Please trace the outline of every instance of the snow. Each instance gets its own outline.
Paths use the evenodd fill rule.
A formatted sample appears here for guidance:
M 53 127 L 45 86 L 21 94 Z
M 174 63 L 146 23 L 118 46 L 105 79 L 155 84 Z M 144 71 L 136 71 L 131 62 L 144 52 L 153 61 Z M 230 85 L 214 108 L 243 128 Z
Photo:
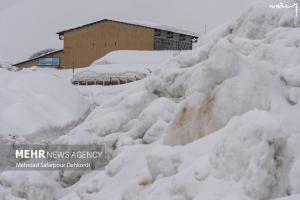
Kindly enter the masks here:
M 151 175 L 154 180 L 156 179 L 174 175 L 177 173 L 178 168 L 182 162 L 182 161 L 179 154 L 172 148 L 168 146 L 161 146 L 152 151 L 151 153 L 146 156 L 147 164 Z
M 0 62 L 0 68 L 1 70 L 5 69 L 9 71 L 17 71 L 17 68 L 11 65 L 11 63 L 5 62 Z
M 159 120 L 153 124 L 147 131 L 144 135 L 143 138 L 143 142 L 148 144 L 157 141 L 163 134 L 166 130 L 168 125 L 169 124 L 162 120 Z
M 165 50 L 161 51 L 145 51 L 125 50 L 118 50 L 109 53 L 103 57 L 95 61 L 94 61 L 92 65 L 114 64 L 145 64 L 149 65 L 154 64 L 159 64 L 173 56 L 179 53 L 179 51 L 169 51 Z
M 254 110 L 242 115 L 240 118 L 236 117 L 231 120 L 225 128 L 220 131 L 225 131 L 225 138 L 216 147 L 215 152 L 212 158 L 212 163 L 217 172 L 217 177 L 232 177 L 235 181 L 242 180 L 243 184 L 243 188 L 248 195 L 254 199 L 269 199 L 273 197 L 284 196 L 288 190 L 288 179 L 289 163 L 290 159 L 288 153 L 287 142 L 288 134 L 284 131 L 279 122 L 273 119 L 270 114 L 264 111 Z
M 30 71 L 11 72 L 2 70 L 0 74 L 0 108 L 1 112 L 0 117 L 0 132 L 1 136 L 13 135 L 18 136 L 33 134 L 39 131 L 57 127 L 62 127 L 75 122 L 80 119 L 83 114 L 88 111 L 89 105 L 86 99 L 74 88 L 68 83 L 58 77 L 42 73 L 38 71 Z
M 157 60 L 151 74 L 145 79 L 125 85 L 104 87 L 100 86 L 82 87 L 68 85 L 71 78 L 70 70 L 55 71 L 44 69 L 31 69 L 14 72 L 1 71 L 1 76 L 12 81 L 26 77 L 35 78 L 34 73 L 46 79 L 56 79 L 56 92 L 69 96 L 68 92 L 72 91 L 81 97 L 86 96 L 89 103 L 95 107 L 83 121 L 68 131 L 51 140 L 55 144 L 105 144 L 109 163 L 103 170 L 86 173 L 63 172 L 49 173 L 45 181 L 45 187 L 35 189 L 36 181 L 28 181 L 29 192 L 24 194 L 24 185 L 23 178 L 30 176 L 30 172 L 4 172 L 0 174 L 0 194 L 8 199 L 19 198 L 35 199 L 42 197 L 31 193 L 37 191 L 41 194 L 51 191 L 50 198 L 63 200 L 98 199 L 130 200 L 134 199 L 153 200 L 166 200 L 170 199 L 183 200 L 191 199 L 200 200 L 264 200 L 268 199 L 291 200 L 299 199 L 300 185 L 300 152 L 299 148 L 300 140 L 299 68 L 300 64 L 299 53 L 299 22 L 289 10 L 275 10 L 268 8 L 273 1 L 265 0 L 252 6 L 237 19 L 209 33 L 200 40 L 195 50 L 182 52 L 176 56 L 170 55 L 167 59 Z M 144 62 L 135 52 L 124 52 L 124 57 L 118 51 L 84 69 L 77 70 L 97 69 L 99 73 L 125 71 L 135 64 L 152 65 L 149 53 Z M 32 99 L 46 84 L 36 84 L 29 86 L 31 92 L 25 91 Z M 35 177 L 44 177 L 46 172 L 36 172 Z M 73 108 L 65 114 L 74 112 Z M 114 66 L 111 72 L 109 66 Z M 27 137 L 25 143 L 31 140 Z M 21 180 L 14 178 L 20 176 Z M 21 83 L 24 90 L 25 84 Z
M 278 200 L 298 200 L 300 197 L 300 195 L 293 195 L 293 196 L 281 198 L 275 199 Z
M 1 182 L 3 185 L 11 187 L 12 193 L 13 196 L 17 196 L 22 198 L 23 199 L 28 199 L 37 200 L 41 199 L 50 200 L 55 198 L 55 194 L 57 189 L 59 188 L 59 184 L 52 178 L 47 178 L 50 177 L 48 172 L 41 173 L 32 171 L 27 173 L 19 172 L 8 171 L 3 173 L 2 173 L 0 178 Z M 18 179 L 18 181 L 17 182 L 14 180 Z
M 181 53 L 178 51 L 145 51 L 123 50 L 114 51 L 109 53 L 103 57 L 93 62 L 89 68 L 90 70 L 102 73 L 123 73 L 130 72 L 135 71 L 133 72 L 149 73 L 149 70 L 152 71 L 160 67 L 162 63 Z
M 74 81 L 85 81 L 106 80 L 110 80 L 110 78 L 118 80 L 121 79 L 127 80 L 128 78 L 134 81 L 137 79 L 142 79 L 149 75 L 153 71 L 161 66 L 165 62 L 181 53 L 178 51 L 146 51 L 124 50 L 119 50 L 117 51 L 113 51 L 109 53 L 103 57 L 93 62 L 90 66 L 85 68 L 75 69 L 75 74 L 72 79 Z
M 185 30 L 179 29 L 178 28 L 166 25 L 164 25 L 156 23 L 143 21 L 136 21 L 138 20 L 133 21 L 120 19 L 101 19 L 103 20 L 98 20 L 93 22 L 87 23 L 87 24 L 100 22 L 98 23 L 100 23 L 107 20 L 107 21 L 111 21 L 124 23 L 129 24 L 146 27 L 161 30 L 168 31 L 181 34 L 197 37 L 199 37 L 199 34 L 194 32 Z M 76 29 L 87 25 L 85 24 L 83 25 L 78 25 L 74 27 L 68 28 L 65 29 L 58 32 L 58 34 L 66 32 L 70 30 Z
M 300 87 L 300 68 L 299 66 L 295 66 L 297 67 L 290 68 L 283 71 L 282 76 L 283 79 L 286 83 L 287 84 L 291 86 L 298 87 Z

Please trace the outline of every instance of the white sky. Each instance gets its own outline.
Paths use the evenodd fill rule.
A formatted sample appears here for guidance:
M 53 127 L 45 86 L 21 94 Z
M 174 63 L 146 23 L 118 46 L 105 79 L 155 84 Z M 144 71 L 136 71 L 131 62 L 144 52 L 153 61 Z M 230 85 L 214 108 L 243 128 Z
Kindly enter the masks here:
M 249 0 L 228 0 L 224 1 L 214 0 L 0 0 L 0 61 L 5 61 L 16 62 L 28 58 L 32 53 L 45 48 L 62 48 L 63 42 L 58 40 L 56 32 L 68 27 L 105 18 L 114 18 L 132 20 L 139 20 L 159 23 L 174 26 L 203 34 L 204 32 L 204 26 L 206 23 L 209 30 L 228 21 L 232 20 L 240 15 L 253 1 Z

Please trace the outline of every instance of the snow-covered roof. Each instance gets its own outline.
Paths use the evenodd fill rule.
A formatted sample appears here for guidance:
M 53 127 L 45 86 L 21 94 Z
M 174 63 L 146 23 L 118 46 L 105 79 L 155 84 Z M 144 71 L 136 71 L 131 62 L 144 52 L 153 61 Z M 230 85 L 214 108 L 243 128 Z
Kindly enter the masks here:
M 86 24 L 70 28 L 57 32 L 57 34 L 61 35 L 65 33 L 66 32 L 82 28 L 99 23 L 106 21 L 121 23 L 132 25 L 145 27 L 155 29 L 173 32 L 176 33 L 187 35 L 195 37 L 199 37 L 200 35 L 197 33 L 190 31 L 179 29 L 175 27 L 150 22 L 140 21 L 119 20 L 114 19 L 103 19 L 101 20 Z

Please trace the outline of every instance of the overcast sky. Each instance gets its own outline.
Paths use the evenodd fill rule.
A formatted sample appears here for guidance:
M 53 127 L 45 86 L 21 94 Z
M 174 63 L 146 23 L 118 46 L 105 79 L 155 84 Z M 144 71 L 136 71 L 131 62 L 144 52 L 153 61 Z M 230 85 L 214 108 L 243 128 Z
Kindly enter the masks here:
M 206 23 L 209 31 L 217 26 L 234 19 L 254 1 L 248 0 L 228 0 L 224 1 L 214 0 L 0 0 L 0 61 L 5 61 L 16 62 L 27 58 L 36 51 L 46 48 L 63 48 L 63 43 L 58 38 L 55 33 L 60 30 L 76 25 L 81 24 L 104 18 L 112 18 L 132 20 L 140 20 L 175 26 L 179 28 L 190 30 L 202 34 L 204 33 L 204 26 Z

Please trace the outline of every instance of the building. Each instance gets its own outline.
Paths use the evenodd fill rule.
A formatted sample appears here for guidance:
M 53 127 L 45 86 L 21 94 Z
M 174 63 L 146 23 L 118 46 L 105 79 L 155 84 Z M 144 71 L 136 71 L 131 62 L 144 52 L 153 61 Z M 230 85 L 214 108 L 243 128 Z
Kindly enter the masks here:
M 15 64 L 18 67 L 45 66 L 49 66 L 61 68 L 77 68 L 89 66 L 93 61 L 100 58 L 110 52 L 116 50 L 191 50 L 192 48 L 193 42 L 196 42 L 198 38 L 198 34 L 168 26 L 137 22 L 121 21 L 107 19 L 98 21 L 58 32 L 59 39 L 64 41 L 64 49 L 46 54 L 34 59 L 29 60 Z
M 21 62 L 13 65 L 20 68 L 25 68 L 35 66 L 47 66 L 51 67 L 62 68 L 61 66 L 62 62 L 61 59 L 62 61 L 64 51 L 62 50 L 59 50 L 44 54 L 35 58 L 31 59 Z

